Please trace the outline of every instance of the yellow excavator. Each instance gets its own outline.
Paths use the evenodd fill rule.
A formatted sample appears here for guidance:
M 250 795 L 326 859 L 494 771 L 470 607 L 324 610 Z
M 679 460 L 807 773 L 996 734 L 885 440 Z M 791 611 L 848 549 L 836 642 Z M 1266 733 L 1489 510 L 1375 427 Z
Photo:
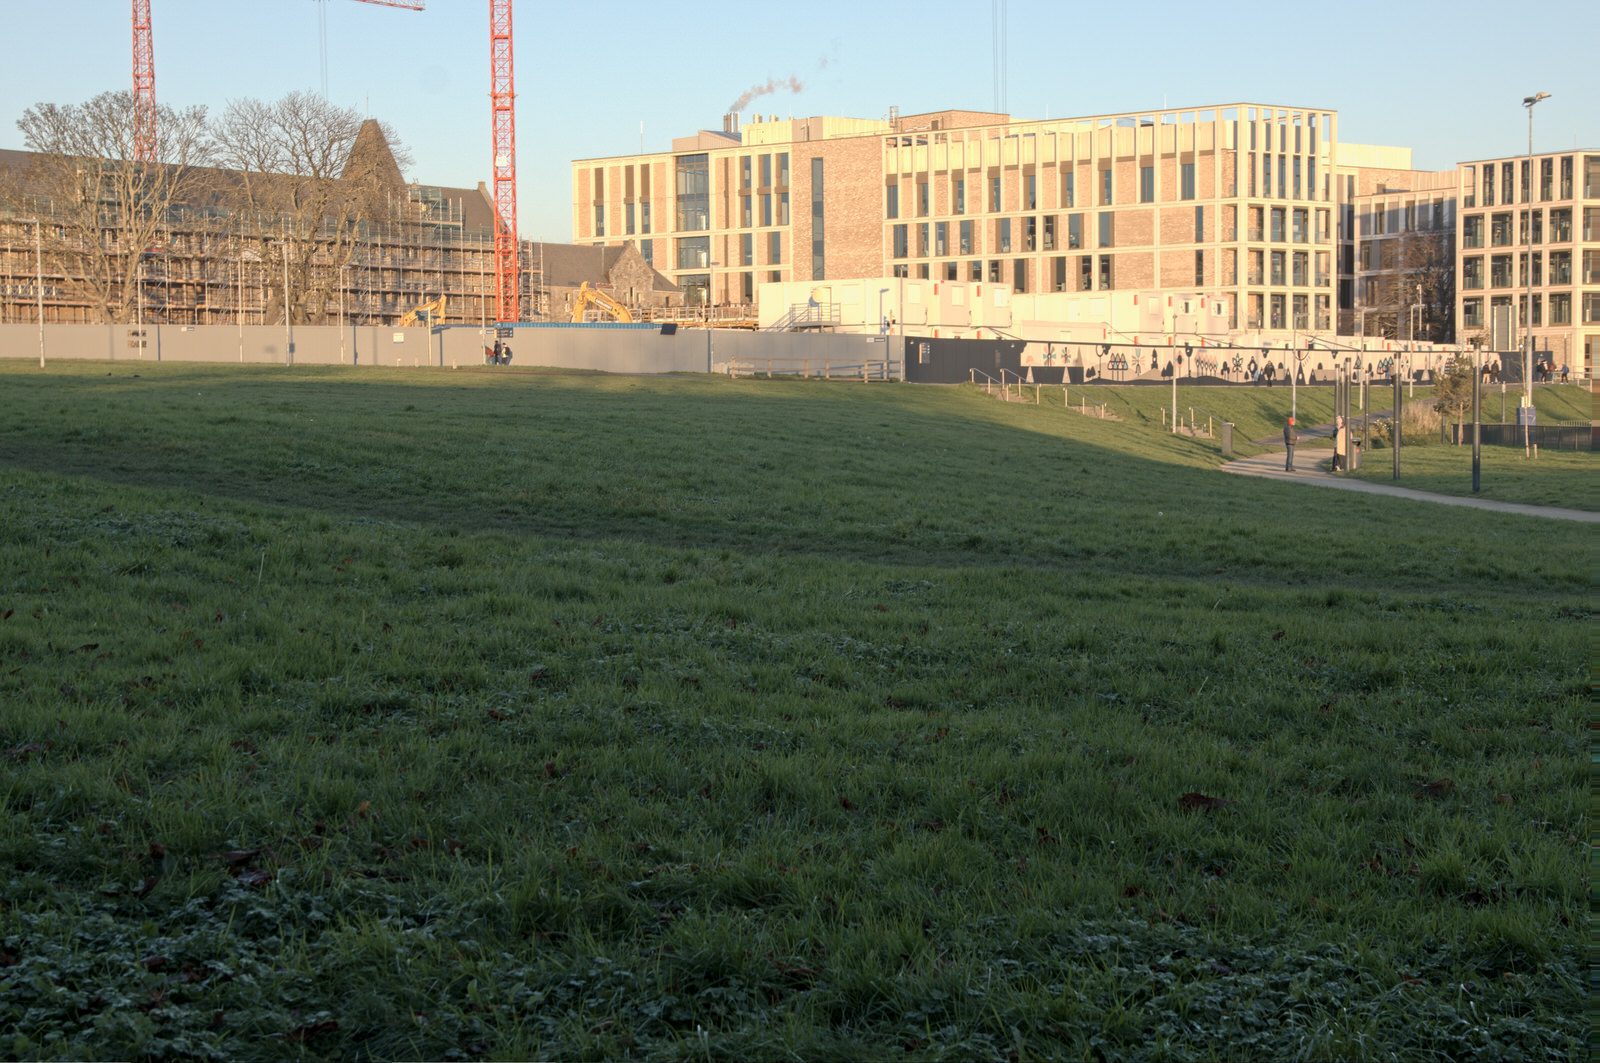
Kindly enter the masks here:
M 442 295 L 436 299 L 419 305 L 399 319 L 398 326 L 403 328 L 426 324 L 430 326 L 440 324 L 445 320 L 447 297 Z
M 634 321 L 633 316 L 627 307 L 601 290 L 590 288 L 587 282 L 582 282 L 574 300 L 571 323 L 583 323 L 590 320 L 590 313 L 597 315 L 593 320 L 608 320 L 627 323 Z

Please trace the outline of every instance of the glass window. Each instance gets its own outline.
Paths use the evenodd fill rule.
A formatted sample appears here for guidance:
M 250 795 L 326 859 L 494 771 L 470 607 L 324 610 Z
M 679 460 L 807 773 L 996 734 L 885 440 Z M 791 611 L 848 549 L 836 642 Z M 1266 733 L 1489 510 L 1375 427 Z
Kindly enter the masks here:
M 970 255 L 974 253 L 973 244 L 973 223 L 969 220 L 964 220 L 959 223 L 959 255 Z
M 918 216 L 928 216 L 930 209 L 929 184 L 925 181 L 918 181 L 916 187 Z
M 1153 166 L 1140 166 L 1140 203 L 1147 203 L 1153 202 L 1155 198 L 1155 175 Z
M 1276 242 L 1285 242 L 1285 232 L 1286 212 L 1284 208 L 1271 208 L 1271 241 Z
M 1463 248 L 1483 248 L 1483 215 L 1472 215 L 1463 219 Z
M 773 196 L 769 193 L 760 195 L 761 207 L 761 225 L 765 227 L 773 225 Z
M 1197 243 L 1205 241 L 1205 227 L 1204 218 L 1205 210 L 1204 206 L 1196 206 L 1194 209 L 1194 239 Z
M 1069 214 L 1067 220 L 1067 249 L 1078 249 L 1083 247 L 1083 225 L 1084 215 L 1080 213 Z
M 908 225 L 903 224 L 892 226 L 892 258 L 903 259 L 909 257 Z
M 1510 246 L 1512 239 L 1512 215 L 1508 212 L 1491 215 L 1491 245 L 1497 247 Z
M 675 173 L 676 181 L 677 228 L 680 231 L 701 231 L 709 229 L 709 156 L 705 154 L 677 156 Z
M 1016 259 L 1013 264 L 1012 279 L 1012 288 L 1019 293 L 1026 293 L 1028 289 L 1028 263 L 1026 259 Z
M 983 264 L 982 260 L 975 259 L 970 262 L 969 277 L 972 282 L 981 282 L 983 279 Z
M 1590 324 L 1600 323 L 1600 293 L 1589 292 L 1584 294 L 1583 298 L 1584 314 L 1584 324 Z
M 676 268 L 680 270 L 691 269 L 704 269 L 709 266 L 710 256 L 710 238 L 706 236 L 678 239 L 676 243 L 677 247 Z
M 989 196 L 988 211 L 997 212 L 1002 209 L 1002 193 L 1001 178 L 997 176 L 991 176 L 989 186 Z
M 768 234 L 768 264 L 780 264 L 782 260 L 782 233 L 775 231 Z
M 778 154 L 778 185 L 785 188 L 789 187 L 790 181 L 790 155 L 786 152 Z
M 1483 326 L 1483 301 L 1481 297 L 1466 299 L 1462 302 L 1463 314 L 1463 326 L 1469 328 L 1478 328 Z
M 1023 251 L 1032 252 L 1037 250 L 1037 225 L 1038 219 L 1034 217 L 1029 217 L 1022 220 L 1023 234 Z
M 760 158 L 760 185 L 764 188 L 770 188 L 772 184 L 772 156 L 769 154 L 763 154 Z
M 1572 212 L 1570 207 L 1550 210 L 1551 243 L 1566 243 L 1571 242 Z
M 1099 290 L 1109 290 L 1114 287 L 1112 262 L 1113 256 L 1102 254 L 1099 258 Z
M 752 233 L 743 233 L 740 237 L 740 264 L 746 266 L 754 266 L 754 239 Z
M 1025 177 L 1025 204 L 1023 209 L 1034 210 L 1038 208 L 1037 185 L 1037 175 L 1029 172 Z
M 1056 236 L 1057 218 L 1053 215 L 1044 216 L 1043 225 L 1042 250 L 1051 251 L 1056 249 Z
M 1293 241 L 1297 243 L 1307 243 L 1309 238 L 1308 225 L 1308 212 L 1303 208 L 1295 208 L 1291 215 Z
M 816 157 L 811 160 L 811 208 L 812 230 L 812 279 L 825 279 L 824 208 L 824 163 L 822 157 Z
M 1550 325 L 1564 325 L 1571 324 L 1571 293 L 1552 293 L 1549 297 Z
M 965 181 L 963 177 L 957 176 L 953 182 L 953 213 L 958 214 L 965 213 Z
M 990 283 L 1000 283 L 1001 279 L 1001 264 L 999 260 L 990 260 L 988 263 L 988 279 Z
M 1195 163 L 1189 162 L 1181 164 L 1180 175 L 1180 194 L 1182 199 L 1191 200 L 1196 198 L 1196 174 Z
M 1275 286 L 1283 286 L 1286 282 L 1286 274 L 1285 269 L 1286 253 L 1281 251 L 1272 251 L 1271 256 L 1271 274 L 1270 283 Z
M 1195 250 L 1195 284 L 1202 287 L 1205 283 L 1205 264 L 1204 266 L 1205 255 L 1204 250 Z
M 752 170 L 752 160 L 750 156 L 742 156 L 740 159 L 740 188 L 744 190 L 749 190 L 751 186 Z
M 1011 218 L 999 219 L 998 226 L 998 250 L 1003 253 L 1011 252 Z
M 1114 212 L 1104 211 L 1098 214 L 1098 247 L 1114 247 L 1113 233 L 1114 221 Z
M 898 182 L 886 185 L 886 218 L 894 219 L 899 217 L 899 191 Z
M 922 223 L 917 226 L 917 249 L 916 256 L 920 258 L 927 258 L 929 250 L 929 244 L 930 226 L 926 223 Z
M 1075 206 L 1075 173 L 1070 168 L 1063 171 L 1063 184 L 1062 205 L 1069 208 Z
M 1113 188 L 1112 171 L 1110 168 L 1106 168 L 1101 171 L 1101 205 L 1112 205 L 1112 200 Z
M 1479 256 L 1474 256 L 1463 259 L 1463 288 L 1467 290 L 1478 290 L 1484 288 L 1483 265 L 1483 258 Z
M 1563 200 L 1573 198 L 1573 159 L 1570 155 L 1560 159 L 1560 190 L 1558 198 Z
M 1507 254 L 1491 256 L 1491 286 L 1495 288 L 1504 288 L 1512 286 L 1511 263 L 1511 256 Z
M 934 256 L 942 257 L 948 254 L 948 222 L 937 222 L 934 228 Z
M 1549 253 L 1550 285 L 1566 285 L 1571 284 L 1571 271 L 1572 255 L 1571 251 L 1562 251 Z
M 778 194 L 778 215 L 777 224 L 787 226 L 790 222 L 790 194 L 786 191 Z

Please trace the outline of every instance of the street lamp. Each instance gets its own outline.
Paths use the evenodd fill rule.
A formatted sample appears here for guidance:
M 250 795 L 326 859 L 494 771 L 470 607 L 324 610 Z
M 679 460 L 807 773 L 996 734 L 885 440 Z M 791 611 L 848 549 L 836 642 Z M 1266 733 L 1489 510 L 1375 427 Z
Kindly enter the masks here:
M 339 304 L 340 326 L 340 364 L 344 365 L 346 337 L 346 322 L 345 297 L 347 285 L 346 274 L 351 264 L 347 262 L 339 267 L 338 273 L 339 277 Z
M 42 219 L 30 219 L 34 227 L 35 233 L 36 272 L 35 287 L 39 348 L 39 365 L 41 369 L 45 368 L 45 342 L 42 273 Z
M 1532 316 L 1532 204 L 1535 179 L 1533 157 L 1533 121 L 1534 107 L 1540 102 L 1551 97 L 1548 92 L 1540 92 L 1524 98 L 1523 103 L 1528 113 L 1528 145 L 1527 160 L 1528 170 L 1527 197 L 1523 207 L 1527 215 L 1527 262 L 1525 278 L 1525 358 L 1523 370 L 1524 394 L 1522 417 L 1524 432 L 1525 454 L 1531 455 L 1532 377 L 1533 351 Z

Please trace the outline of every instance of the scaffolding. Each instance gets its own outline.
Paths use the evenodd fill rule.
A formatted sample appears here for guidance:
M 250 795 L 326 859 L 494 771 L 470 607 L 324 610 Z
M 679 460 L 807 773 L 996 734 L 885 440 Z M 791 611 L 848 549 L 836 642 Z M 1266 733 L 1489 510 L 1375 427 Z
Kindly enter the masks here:
M 335 323 L 393 326 L 404 313 L 440 295 L 447 297 L 453 323 L 494 324 L 494 235 L 491 229 L 466 225 L 464 196 L 472 191 L 413 184 L 406 187 L 404 200 L 391 193 L 386 198 L 383 220 L 359 220 L 341 228 L 326 219 L 310 231 L 292 215 L 186 207 L 166 211 L 152 247 L 138 249 L 122 246 L 116 229 L 103 229 L 92 253 L 86 237 L 60 224 L 48 200 L 35 198 L 0 214 L 0 323 L 34 322 L 36 315 L 35 217 L 43 220 L 44 315 L 47 323 L 101 323 L 108 317 L 71 264 L 93 253 L 126 265 L 128 255 L 139 254 L 132 282 L 118 291 L 129 320 L 179 324 L 271 324 L 281 322 L 286 302 L 296 325 Z M 536 264 L 524 255 L 523 288 L 537 288 Z M 286 251 L 297 260 L 286 287 L 284 261 Z

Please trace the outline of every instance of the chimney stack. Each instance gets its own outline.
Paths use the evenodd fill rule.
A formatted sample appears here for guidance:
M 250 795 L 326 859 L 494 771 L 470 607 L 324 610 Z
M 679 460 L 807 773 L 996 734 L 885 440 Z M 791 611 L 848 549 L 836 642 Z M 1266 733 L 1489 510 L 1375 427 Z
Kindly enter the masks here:
M 740 116 L 738 112 L 727 112 L 724 117 L 724 133 L 737 134 L 740 132 Z

